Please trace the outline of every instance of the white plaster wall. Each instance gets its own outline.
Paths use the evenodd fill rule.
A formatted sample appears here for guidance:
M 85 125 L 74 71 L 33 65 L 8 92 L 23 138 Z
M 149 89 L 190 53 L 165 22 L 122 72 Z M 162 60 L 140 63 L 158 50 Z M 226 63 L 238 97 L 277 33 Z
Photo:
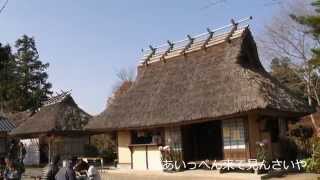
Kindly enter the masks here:
M 158 146 L 152 146 L 148 147 L 148 162 L 149 170 L 157 170 L 161 171 L 163 168 L 162 169 L 161 158 L 161 154 L 159 150 Z

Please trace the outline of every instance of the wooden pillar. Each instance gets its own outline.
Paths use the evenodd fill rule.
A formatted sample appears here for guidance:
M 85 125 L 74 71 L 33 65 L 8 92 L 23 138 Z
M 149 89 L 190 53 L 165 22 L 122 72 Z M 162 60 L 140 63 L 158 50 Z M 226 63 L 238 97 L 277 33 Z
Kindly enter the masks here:
M 257 141 L 260 141 L 260 129 L 258 119 L 258 114 L 256 113 L 249 113 L 248 116 L 248 132 L 249 142 L 250 158 L 256 158 L 256 150 L 257 144 L 256 146 Z
M 131 146 L 129 147 L 130 151 L 130 168 L 133 169 L 133 147 Z
M 146 169 L 148 170 L 149 169 L 148 156 L 148 145 L 145 146 L 146 156 Z
M 49 164 L 52 160 L 51 153 L 51 138 L 49 138 L 48 147 L 48 154 Z
M 287 124 L 286 119 L 280 118 L 278 118 L 279 133 L 279 137 L 282 138 L 280 137 L 285 137 L 287 134 L 286 135 L 287 131 Z

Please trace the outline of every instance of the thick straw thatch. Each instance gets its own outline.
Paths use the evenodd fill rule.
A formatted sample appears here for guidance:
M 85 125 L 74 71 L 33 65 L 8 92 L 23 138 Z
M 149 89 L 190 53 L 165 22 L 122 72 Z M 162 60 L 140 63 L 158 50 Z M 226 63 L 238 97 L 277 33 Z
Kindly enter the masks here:
M 279 112 L 283 114 L 290 114 L 300 115 L 309 113 L 310 109 L 303 101 L 293 96 L 267 73 L 261 64 L 258 56 L 256 46 L 249 29 L 245 29 L 238 37 L 236 37 L 229 42 L 222 42 L 206 49 L 193 52 L 166 60 L 166 62 L 160 61 L 152 63 L 147 66 L 139 66 L 137 78 L 135 82 L 126 94 L 115 99 L 113 103 L 103 112 L 92 120 L 87 127 L 89 129 L 114 129 L 137 128 L 169 125 L 181 123 L 191 123 L 206 119 L 216 119 L 222 117 L 255 110 L 265 111 L 264 110 Z
M 40 110 L 30 117 L 24 122 L 10 133 L 11 135 L 18 136 L 40 134 L 57 133 L 65 131 L 77 131 L 82 130 L 87 123 L 91 116 L 78 107 L 71 96 L 67 95 L 59 102 L 42 107 Z
M 17 127 L 27 120 L 28 118 L 32 116 L 32 113 L 27 111 L 21 111 L 23 112 L 8 113 L 4 116 L 6 117 Z

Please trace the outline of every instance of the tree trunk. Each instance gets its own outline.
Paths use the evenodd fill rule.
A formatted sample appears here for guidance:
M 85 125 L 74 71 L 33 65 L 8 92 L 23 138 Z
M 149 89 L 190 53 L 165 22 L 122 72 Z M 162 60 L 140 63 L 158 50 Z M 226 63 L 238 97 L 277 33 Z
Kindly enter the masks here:
M 316 131 L 316 134 L 319 138 L 320 136 L 320 130 L 318 126 L 315 121 L 313 114 L 310 114 L 310 118 L 314 127 Z M 310 80 L 308 80 L 307 85 L 308 102 L 309 106 L 313 106 L 312 105 L 311 93 Z

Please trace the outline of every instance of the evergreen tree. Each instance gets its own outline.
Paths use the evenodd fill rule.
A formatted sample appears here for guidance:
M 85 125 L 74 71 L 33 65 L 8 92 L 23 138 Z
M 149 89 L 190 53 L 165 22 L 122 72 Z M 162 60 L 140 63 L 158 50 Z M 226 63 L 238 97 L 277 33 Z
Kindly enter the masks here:
M 16 68 L 16 64 L 13 56 L 11 51 L 11 47 L 8 45 L 3 46 L 0 42 L 0 112 L 11 111 L 15 110 L 16 108 L 16 101 L 15 103 L 16 96 L 15 92 L 16 92 L 17 85 L 16 81 L 17 79 Z
M 49 66 L 48 62 L 44 64 L 39 58 L 39 55 L 36 46 L 34 38 L 24 35 L 16 41 L 15 46 L 17 50 L 15 57 L 17 65 L 17 71 L 19 79 L 18 78 L 19 88 L 19 94 L 18 99 L 20 106 L 21 104 L 20 110 L 26 110 L 28 109 L 32 111 L 36 111 L 40 107 L 42 102 L 48 99 L 48 96 L 53 93 L 50 91 L 52 85 L 47 81 L 48 75 L 46 71 Z
M 291 15 L 292 18 L 301 24 L 310 27 L 310 31 L 307 33 L 311 33 L 318 44 L 319 46 L 320 42 L 320 0 L 315 0 L 312 4 L 313 7 L 315 7 L 315 13 L 314 15 L 302 16 Z M 320 49 L 318 45 L 317 47 L 316 47 L 312 49 L 313 55 L 311 62 L 314 65 L 320 65 Z

